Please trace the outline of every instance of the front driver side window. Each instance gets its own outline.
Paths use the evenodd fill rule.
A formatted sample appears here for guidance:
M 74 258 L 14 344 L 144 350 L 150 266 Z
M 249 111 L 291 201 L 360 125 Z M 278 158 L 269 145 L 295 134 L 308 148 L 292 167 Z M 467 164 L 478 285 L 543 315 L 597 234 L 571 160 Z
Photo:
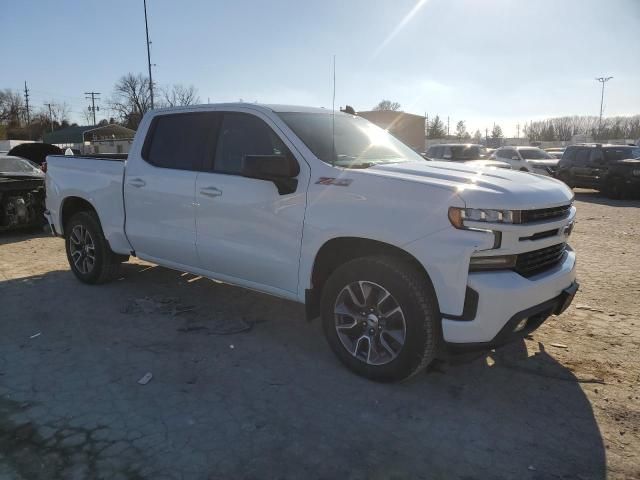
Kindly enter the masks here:
M 264 121 L 253 115 L 242 113 L 230 112 L 224 114 L 218 138 L 214 163 L 214 170 L 221 173 L 240 174 L 242 170 L 244 159 L 248 156 L 290 155 L 289 151 L 282 141 Z

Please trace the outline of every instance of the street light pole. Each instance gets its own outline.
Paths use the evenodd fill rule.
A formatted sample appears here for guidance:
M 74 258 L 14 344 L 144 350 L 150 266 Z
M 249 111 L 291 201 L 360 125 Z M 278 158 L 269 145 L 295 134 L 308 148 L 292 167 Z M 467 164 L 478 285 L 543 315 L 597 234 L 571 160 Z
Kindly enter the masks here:
M 611 76 L 607 77 L 597 77 L 596 80 L 600 82 L 602 85 L 601 99 L 600 112 L 599 119 L 598 136 L 602 135 L 601 134 L 602 125 L 603 105 L 605 83 L 613 78 L 614 77 Z
M 155 108 L 154 107 L 154 99 L 153 88 L 152 71 L 151 66 L 152 66 L 150 58 L 150 45 L 148 29 L 147 12 L 146 4 L 146 0 L 143 0 L 144 8 L 145 23 L 146 37 L 147 48 L 148 60 L 149 86 L 150 96 L 151 109 Z

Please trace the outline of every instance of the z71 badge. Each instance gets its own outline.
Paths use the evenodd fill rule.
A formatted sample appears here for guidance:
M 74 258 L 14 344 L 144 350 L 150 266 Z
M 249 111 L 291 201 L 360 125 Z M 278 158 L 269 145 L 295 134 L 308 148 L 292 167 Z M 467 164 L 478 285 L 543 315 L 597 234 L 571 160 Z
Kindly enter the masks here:
M 353 179 L 342 179 L 330 177 L 321 177 L 314 183 L 321 185 L 349 186 L 352 183 Z

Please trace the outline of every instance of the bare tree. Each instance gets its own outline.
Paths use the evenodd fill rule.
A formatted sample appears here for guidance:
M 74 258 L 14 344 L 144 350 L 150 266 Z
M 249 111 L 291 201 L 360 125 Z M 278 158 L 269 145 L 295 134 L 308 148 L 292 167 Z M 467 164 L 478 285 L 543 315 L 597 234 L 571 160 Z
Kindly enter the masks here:
M 479 129 L 478 128 L 475 132 L 473 137 L 476 143 L 480 143 L 480 142 L 482 139 L 482 135 Z
M 180 84 L 176 84 L 171 87 L 163 89 L 162 91 L 164 102 L 168 107 L 193 105 L 201 102 L 196 88 L 192 85 L 188 87 Z
M 374 110 L 378 110 L 378 111 L 382 110 L 391 111 L 399 111 L 401 107 L 401 103 L 395 102 L 388 100 L 384 99 L 378 103 L 373 109 Z
M 21 125 L 21 120 L 25 112 L 22 95 L 17 91 L 9 89 L 0 90 L 0 122 L 4 123 L 12 127 L 16 127 Z
M 119 118 L 122 124 L 133 129 L 137 128 L 143 116 L 151 107 L 149 84 L 148 78 L 140 74 L 136 75 L 129 73 L 121 77 L 116 84 L 111 98 L 109 102 L 111 108 Z
M 503 137 L 503 133 L 501 127 L 497 124 L 495 124 L 492 129 L 491 133 L 491 137 L 495 139 L 498 139 Z

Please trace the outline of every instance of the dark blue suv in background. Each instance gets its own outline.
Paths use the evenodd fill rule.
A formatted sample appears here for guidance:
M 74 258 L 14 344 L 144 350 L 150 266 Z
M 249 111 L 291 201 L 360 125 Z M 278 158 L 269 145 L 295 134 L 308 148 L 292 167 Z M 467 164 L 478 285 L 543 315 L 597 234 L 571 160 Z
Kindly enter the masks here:
M 600 144 L 591 144 L 589 145 L 574 145 L 567 147 L 561 159 L 555 176 L 571 187 L 593 188 L 601 191 L 611 198 L 620 198 L 628 194 L 635 193 L 640 187 L 640 146 Z

